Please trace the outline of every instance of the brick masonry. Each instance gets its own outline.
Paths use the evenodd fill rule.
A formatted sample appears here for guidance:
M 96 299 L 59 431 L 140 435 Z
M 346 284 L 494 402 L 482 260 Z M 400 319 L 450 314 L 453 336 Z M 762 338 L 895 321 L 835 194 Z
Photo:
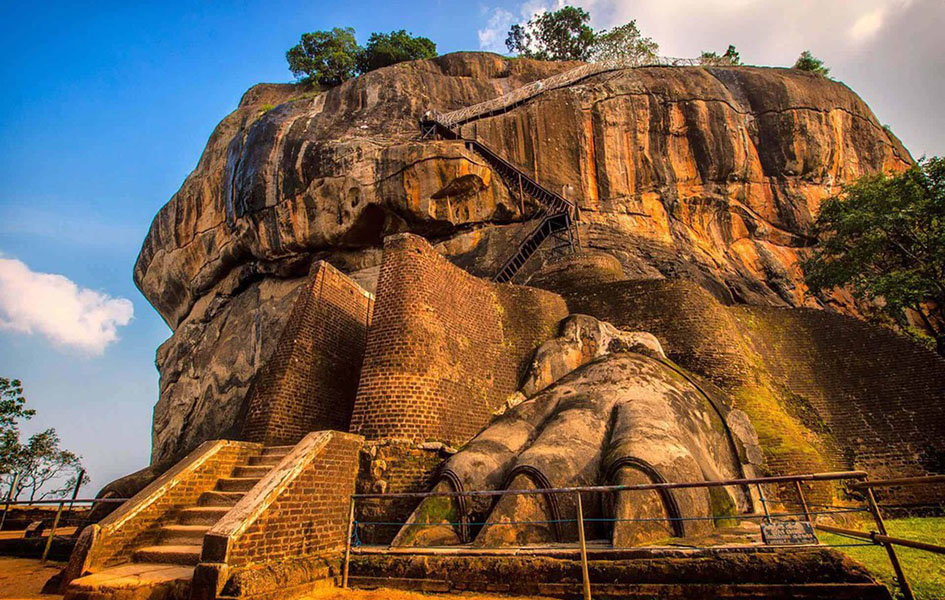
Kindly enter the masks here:
M 749 412 L 766 448 L 766 468 L 772 475 L 823 469 L 865 469 L 878 478 L 896 475 L 918 475 L 945 471 L 945 360 L 894 332 L 834 313 L 808 309 L 786 309 L 752 306 L 725 306 L 696 284 L 679 280 L 610 283 L 562 291 L 572 311 L 586 313 L 608 321 L 624 329 L 649 331 L 659 338 L 671 359 L 713 381 L 731 394 L 734 404 Z M 767 418 L 790 419 L 798 438 L 764 438 Z M 765 389 L 777 400 L 771 406 L 781 406 L 780 414 L 765 413 L 749 400 Z
M 327 263 L 319 260 L 313 267 L 311 276 L 295 303 L 284 330 L 272 355 L 257 375 L 249 394 L 243 435 L 245 439 L 269 445 L 293 444 L 311 431 L 330 430 L 348 431 L 374 302 L 373 297 L 345 275 Z
M 537 289 L 489 283 L 453 266 L 419 236 L 403 234 L 387 237 L 377 288 L 377 301 L 367 343 L 362 374 L 350 430 L 371 439 L 437 440 L 463 443 L 476 434 L 508 396 L 517 389 L 537 345 L 555 335 L 559 321 L 568 314 L 561 296 Z
M 230 541 L 226 562 L 231 569 L 251 564 L 309 557 L 340 550 L 345 546 L 350 495 L 354 493 L 359 461 L 359 452 L 364 440 L 359 436 L 330 431 L 330 440 L 309 461 L 258 517 L 235 538 Z
M 129 561 L 134 549 L 157 542 L 161 526 L 173 522 L 177 509 L 195 505 L 201 493 L 214 489 L 219 478 L 229 476 L 236 465 L 244 463 L 249 456 L 260 451 L 260 446 L 256 444 L 218 440 L 204 443 L 114 512 L 93 527 L 99 528 L 87 560 L 89 569 L 93 571 Z

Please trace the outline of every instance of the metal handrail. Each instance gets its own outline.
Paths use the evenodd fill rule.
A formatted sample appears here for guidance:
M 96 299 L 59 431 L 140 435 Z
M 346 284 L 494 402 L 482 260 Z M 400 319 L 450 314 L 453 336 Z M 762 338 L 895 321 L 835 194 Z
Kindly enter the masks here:
M 922 476 L 899 478 L 894 478 L 882 480 L 869 480 L 855 483 L 852 487 L 859 489 L 864 489 L 882 487 L 891 487 L 917 485 L 924 485 L 940 483 L 945 483 L 945 475 L 931 475 L 929 476 Z
M 531 230 L 527 236 L 520 242 L 516 251 L 503 265 L 492 280 L 503 283 L 510 281 L 517 272 L 537 249 L 545 239 L 558 231 L 563 231 L 570 226 L 569 212 L 559 212 L 545 215 L 537 226 Z M 528 243 L 535 243 L 535 247 L 528 255 L 522 258 Z M 562 226 L 556 228 L 553 221 L 564 219 Z M 521 258 L 521 263 L 516 267 L 515 263 Z M 538 242 L 534 241 L 540 237 Z
M 649 57 L 641 60 L 637 58 L 608 60 L 596 63 L 585 64 L 547 78 L 531 82 L 497 98 L 445 113 L 434 112 L 435 120 L 451 128 L 487 115 L 500 114 L 544 92 L 572 85 L 584 79 L 605 72 L 630 68 L 662 66 L 704 66 L 702 59 L 693 59 L 669 57 Z
M 745 485 L 838 480 L 861 479 L 869 475 L 863 471 L 843 471 L 754 478 L 743 478 L 713 481 L 653 483 L 625 485 L 589 486 L 531 489 L 486 490 L 455 492 L 435 492 L 370 493 L 352 494 L 354 499 L 378 498 L 421 498 L 434 496 L 438 497 L 524 495 L 577 492 L 608 492 L 621 491 L 721 487 Z

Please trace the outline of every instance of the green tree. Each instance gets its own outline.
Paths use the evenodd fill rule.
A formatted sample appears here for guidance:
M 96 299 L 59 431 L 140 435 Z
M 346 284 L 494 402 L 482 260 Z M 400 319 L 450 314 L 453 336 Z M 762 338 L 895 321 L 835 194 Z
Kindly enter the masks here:
M 571 60 L 588 60 L 591 56 L 592 48 L 596 39 L 595 31 L 588 25 L 590 16 L 584 9 L 571 6 L 564 6 L 556 11 L 543 13 L 532 18 L 525 25 L 517 24 L 511 27 L 506 40 L 506 45 L 510 51 L 527 58 L 562 61 Z
M 36 414 L 34 410 L 26 408 L 26 403 L 21 382 L 17 379 L 9 379 L 0 377 L 0 474 L 8 473 L 19 451 L 19 438 L 18 421 L 27 420 Z
M 48 429 L 30 437 L 26 444 L 20 445 L 12 465 L 12 471 L 7 477 L 9 481 L 6 488 L 16 479 L 16 487 L 13 491 L 14 498 L 19 498 L 25 494 L 27 500 L 40 500 L 49 497 L 64 497 L 75 487 L 79 473 L 83 474 L 82 484 L 88 483 L 89 479 L 84 473 L 80 456 L 60 448 L 60 439 L 54 429 Z M 18 478 L 14 478 L 14 473 L 19 474 Z
M 35 411 L 26 407 L 26 403 L 21 382 L 16 379 L 0 378 L 0 479 L 3 483 L 3 494 L 7 494 L 14 480 L 18 483 L 12 494 L 16 499 L 25 491 L 30 499 L 39 499 L 50 496 L 59 496 L 72 490 L 82 469 L 81 457 L 59 447 L 60 441 L 54 429 L 49 429 L 31 436 L 25 445 L 20 442 L 19 422 L 35 416 Z M 83 483 L 88 483 L 88 477 L 83 475 Z
M 290 70 L 297 78 L 325 85 L 336 85 L 354 76 L 357 70 L 357 60 L 361 50 L 356 41 L 353 28 L 335 28 L 330 31 L 319 31 L 302 34 L 299 44 L 288 50 L 286 56 Z
M 919 337 L 932 336 L 938 353 L 945 355 L 945 158 L 931 158 L 896 176 L 878 175 L 868 176 L 844 188 L 841 195 L 824 201 L 815 224 L 815 231 L 820 241 L 803 265 L 808 286 L 814 293 L 847 286 L 856 298 L 871 302 L 913 336 Z M 920 330 L 910 326 L 914 321 L 921 324 Z
M 826 77 L 829 75 L 830 69 L 824 65 L 823 60 L 814 57 L 809 50 L 806 50 L 801 53 L 793 67 L 795 69 L 806 71 Z
M 643 37 L 636 24 L 635 19 L 624 25 L 597 33 L 591 52 L 593 60 L 601 62 L 611 60 L 621 61 L 630 64 L 641 64 L 656 57 L 659 47 L 657 43 L 650 38 Z
M 372 33 L 366 45 L 358 54 L 357 67 L 359 73 L 364 73 L 401 62 L 422 59 L 428 59 L 437 56 L 436 44 L 427 38 L 419 36 L 413 36 L 404 30 L 387 33 Z
M 741 65 L 740 56 L 735 46 L 730 44 L 725 52 L 721 56 L 715 52 L 705 51 L 701 53 L 700 60 L 700 64 L 709 66 L 716 65 L 727 65 L 736 66 Z

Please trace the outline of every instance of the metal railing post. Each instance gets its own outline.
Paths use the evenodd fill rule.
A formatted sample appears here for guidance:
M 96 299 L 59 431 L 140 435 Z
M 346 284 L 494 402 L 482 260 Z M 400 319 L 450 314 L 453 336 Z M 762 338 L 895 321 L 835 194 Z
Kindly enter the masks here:
M 78 496 L 79 491 L 82 485 L 85 474 L 85 470 L 80 468 L 77 478 L 75 486 L 73 490 L 69 506 L 69 510 L 71 513 L 75 501 Z
M 885 541 L 884 545 L 891 563 L 896 574 L 900 589 L 906 600 L 914 600 L 914 594 L 902 568 L 895 550 L 891 543 Z M 867 487 L 866 492 L 870 507 L 870 509 L 873 514 L 879 534 L 886 536 L 887 531 L 872 489 L 873 488 Z
M 349 499 L 349 510 L 347 530 L 342 582 L 342 588 L 347 588 L 348 584 L 349 568 L 351 548 L 351 541 L 353 533 L 355 510 L 355 500 L 353 496 Z
M 756 487 L 760 498 L 765 516 L 765 523 L 771 523 L 770 514 L 767 505 L 766 499 L 762 488 L 761 483 L 756 483 Z
M 61 501 L 59 504 L 51 529 L 48 536 L 47 540 L 41 559 L 41 564 L 45 564 L 52 545 L 56 530 L 65 505 L 65 501 Z
M 19 473 L 14 473 L 10 488 L 6 500 L 2 517 L 0 517 L 0 530 L 2 530 L 17 486 L 19 481 Z
M 576 497 L 577 513 L 577 520 L 582 568 L 583 594 L 584 600 L 591 600 L 591 596 L 589 576 L 585 535 L 584 527 L 583 510 L 581 492 L 575 492 Z
M 804 514 L 807 521 L 812 523 L 811 515 L 799 480 L 795 480 L 795 486 L 802 509 Z

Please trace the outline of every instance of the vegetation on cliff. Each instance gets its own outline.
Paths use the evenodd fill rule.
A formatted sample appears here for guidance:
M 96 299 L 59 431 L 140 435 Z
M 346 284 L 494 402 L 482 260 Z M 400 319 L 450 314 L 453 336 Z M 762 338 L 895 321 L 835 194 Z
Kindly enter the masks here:
M 590 14 L 581 7 L 565 6 L 555 11 L 545 12 L 535 16 L 526 23 L 511 25 L 505 44 L 510 52 L 526 58 L 557 61 L 579 60 L 584 61 L 625 60 L 633 62 L 655 57 L 658 50 L 658 44 L 650 38 L 643 37 L 634 20 L 609 30 L 596 31 L 589 26 Z
M 895 176 L 883 174 L 868 175 L 845 187 L 841 194 L 823 202 L 814 229 L 820 241 L 812 256 L 802 264 L 807 282 L 814 292 L 848 286 L 856 297 L 878 307 L 881 313 L 922 341 L 932 337 L 939 354 L 945 355 L 945 158 L 931 158 Z
M 357 75 L 405 61 L 433 58 L 437 56 L 436 44 L 427 38 L 412 35 L 404 30 L 393 31 L 389 33 L 372 33 L 365 47 L 359 46 L 355 38 L 355 29 L 350 28 L 335 28 L 330 31 L 319 31 L 302 34 L 299 43 L 287 51 L 286 57 L 290 70 L 296 77 L 305 81 L 325 85 L 336 85 Z
M 809 50 L 804 50 L 798 58 L 793 67 L 795 69 L 806 71 L 825 77 L 829 75 L 830 69 L 824 65 L 824 61 L 814 56 Z

